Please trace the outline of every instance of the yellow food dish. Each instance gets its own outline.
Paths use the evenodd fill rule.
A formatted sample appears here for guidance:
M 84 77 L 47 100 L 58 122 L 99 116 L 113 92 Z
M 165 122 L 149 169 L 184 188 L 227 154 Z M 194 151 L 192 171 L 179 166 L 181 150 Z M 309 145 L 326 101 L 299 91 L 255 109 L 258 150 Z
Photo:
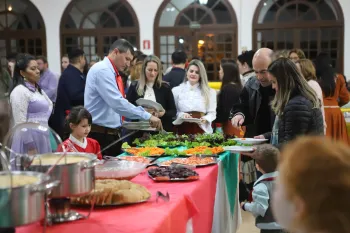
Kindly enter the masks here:
M 39 180 L 39 178 L 37 177 L 25 175 L 12 175 L 12 186 L 13 188 L 28 185 L 34 184 L 38 182 Z M 0 176 L 0 187 L 1 189 L 6 188 L 10 188 L 11 186 L 11 184 L 10 175 L 2 175 L 4 176 Z
M 61 156 L 62 155 L 49 155 L 51 156 L 46 156 L 38 158 L 39 157 L 33 159 L 32 165 L 52 165 L 56 164 L 56 163 Z M 66 156 L 66 158 L 62 158 L 58 164 L 71 164 L 78 163 L 83 161 L 87 161 L 90 159 L 85 157 L 79 156 Z

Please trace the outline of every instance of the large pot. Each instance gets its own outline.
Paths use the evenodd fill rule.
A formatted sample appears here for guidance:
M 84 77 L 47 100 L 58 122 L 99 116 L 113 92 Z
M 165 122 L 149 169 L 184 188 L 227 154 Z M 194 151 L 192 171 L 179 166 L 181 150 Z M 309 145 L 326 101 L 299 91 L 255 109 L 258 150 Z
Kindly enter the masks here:
M 0 190 L 0 195 L 2 204 L 0 210 L 1 217 L 0 218 L 0 228 L 16 227 L 36 222 L 44 219 L 45 213 L 45 193 L 50 191 L 55 186 L 59 185 L 59 181 L 49 182 L 50 176 L 42 173 L 26 171 L 13 171 L 11 177 L 8 172 L 0 172 L 0 176 L 9 176 L 8 180 L 12 179 L 11 184 L 5 185 L 1 185 Z M 38 181 L 34 183 L 10 188 L 16 178 L 23 180 L 22 176 L 35 177 Z
M 94 167 L 100 163 L 96 155 L 92 154 L 84 153 L 69 152 L 65 154 L 68 160 L 70 158 L 68 157 L 81 158 L 81 160 L 77 162 L 71 163 L 66 163 L 65 158 L 62 158 L 61 163 L 56 165 L 53 169 L 50 174 L 49 174 L 52 180 L 59 180 L 61 183 L 61 185 L 53 189 L 51 193 L 50 198 L 59 198 L 79 196 L 87 194 L 94 188 L 95 175 L 95 171 Z M 44 154 L 35 156 L 35 160 L 39 160 L 42 162 L 41 165 L 34 161 L 28 168 L 28 170 L 46 173 L 52 166 L 56 162 L 45 164 L 45 160 L 49 158 L 59 158 L 63 153 L 61 153 L 56 153 Z

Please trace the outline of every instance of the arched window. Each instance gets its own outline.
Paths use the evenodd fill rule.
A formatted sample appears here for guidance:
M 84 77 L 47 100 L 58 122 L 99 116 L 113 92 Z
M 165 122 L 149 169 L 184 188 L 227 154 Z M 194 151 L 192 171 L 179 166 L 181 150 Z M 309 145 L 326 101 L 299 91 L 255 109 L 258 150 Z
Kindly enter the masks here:
M 232 58 L 237 56 L 237 24 L 235 12 L 228 0 L 164 0 L 157 13 L 154 26 L 155 30 L 155 52 L 165 64 L 166 68 L 171 65 L 171 54 L 178 49 L 184 50 L 188 55 L 189 59 L 196 57 L 202 60 L 206 67 L 209 80 L 217 80 L 220 61 L 223 58 Z
M 320 51 L 329 53 L 332 59 L 333 66 L 341 73 L 343 69 L 343 63 L 344 23 L 342 11 L 338 1 L 332 0 L 262 0 L 258 6 L 254 16 L 253 29 L 254 33 L 253 37 L 255 49 L 262 47 L 268 47 L 275 50 L 298 48 L 303 50 L 307 58 L 313 60 Z
M 122 38 L 126 39 L 136 47 L 138 47 L 139 41 L 139 30 L 138 21 L 135 13 L 132 8 L 126 0 L 117 0 L 113 1 L 107 0 L 94 1 L 84 0 L 73 0 L 66 9 L 61 21 L 61 30 L 62 54 L 69 53 L 72 48 L 82 48 L 85 52 L 88 61 L 95 60 L 97 57 L 102 58 L 107 54 L 112 43 L 116 40 Z
M 45 26 L 40 13 L 34 5 L 28 0 L 2 0 L 0 3 L 0 57 L 5 57 L 11 53 L 28 53 L 34 55 L 46 55 Z

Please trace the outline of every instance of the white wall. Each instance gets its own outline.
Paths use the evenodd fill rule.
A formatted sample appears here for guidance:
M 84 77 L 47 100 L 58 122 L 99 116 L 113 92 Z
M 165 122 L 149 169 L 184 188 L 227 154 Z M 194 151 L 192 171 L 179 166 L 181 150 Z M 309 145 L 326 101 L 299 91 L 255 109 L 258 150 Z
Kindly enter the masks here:
M 350 1 L 348 0 L 338 0 L 342 8 L 344 17 L 344 62 L 344 73 L 346 76 L 348 81 L 350 81 L 350 66 L 348 65 L 350 62 L 350 46 L 349 42 L 350 38 L 350 24 L 347 24 L 347 22 L 350 22 L 350 14 L 349 16 L 350 8 Z M 345 42 L 348 41 L 348 43 Z
M 41 14 L 43 18 L 45 25 L 46 33 L 47 55 L 49 65 L 51 70 L 56 73 L 61 73 L 60 50 L 60 45 L 61 47 L 60 38 L 60 25 L 61 17 L 64 11 L 70 0 L 57 0 L 53 1 L 49 0 L 30 0 L 37 8 Z
M 53 71 L 59 73 L 61 69 L 60 66 L 60 25 L 61 17 L 66 7 L 71 0 L 31 0 L 41 13 L 45 23 L 47 39 L 47 54 L 50 67 Z M 147 54 L 152 54 L 154 51 L 154 20 L 158 9 L 163 1 L 164 0 L 128 0 L 137 15 L 140 28 L 140 49 Z M 238 52 L 240 53 L 245 46 L 248 50 L 252 48 L 252 26 L 255 10 L 260 0 L 229 0 L 237 16 L 238 28 Z M 346 65 L 350 62 L 350 44 L 345 42 L 344 49 L 344 72 L 350 81 L 350 66 Z M 344 18 L 344 22 L 350 21 L 350 15 L 346 13 L 350 11 L 350 0 L 338 0 L 343 10 Z M 344 42 L 350 39 L 350 25 L 345 25 Z M 151 49 L 143 50 L 143 40 L 151 40 Z
M 154 22 L 157 11 L 163 1 L 164 0 L 128 0 L 130 4 L 133 8 L 138 18 L 139 25 L 140 29 L 140 47 L 139 45 L 140 50 L 146 54 L 153 54 L 154 52 Z M 143 41 L 145 40 L 150 40 L 150 49 L 144 50 L 143 47 Z

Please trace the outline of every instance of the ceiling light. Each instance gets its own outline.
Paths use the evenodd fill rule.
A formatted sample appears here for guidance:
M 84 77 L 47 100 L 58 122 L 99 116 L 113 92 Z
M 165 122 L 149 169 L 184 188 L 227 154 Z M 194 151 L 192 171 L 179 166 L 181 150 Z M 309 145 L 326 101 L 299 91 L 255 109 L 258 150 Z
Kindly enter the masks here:
M 208 0 L 199 0 L 199 3 L 203 5 L 206 5 L 208 2 Z
M 179 41 L 180 44 L 183 44 L 184 43 L 184 39 L 180 38 Z

